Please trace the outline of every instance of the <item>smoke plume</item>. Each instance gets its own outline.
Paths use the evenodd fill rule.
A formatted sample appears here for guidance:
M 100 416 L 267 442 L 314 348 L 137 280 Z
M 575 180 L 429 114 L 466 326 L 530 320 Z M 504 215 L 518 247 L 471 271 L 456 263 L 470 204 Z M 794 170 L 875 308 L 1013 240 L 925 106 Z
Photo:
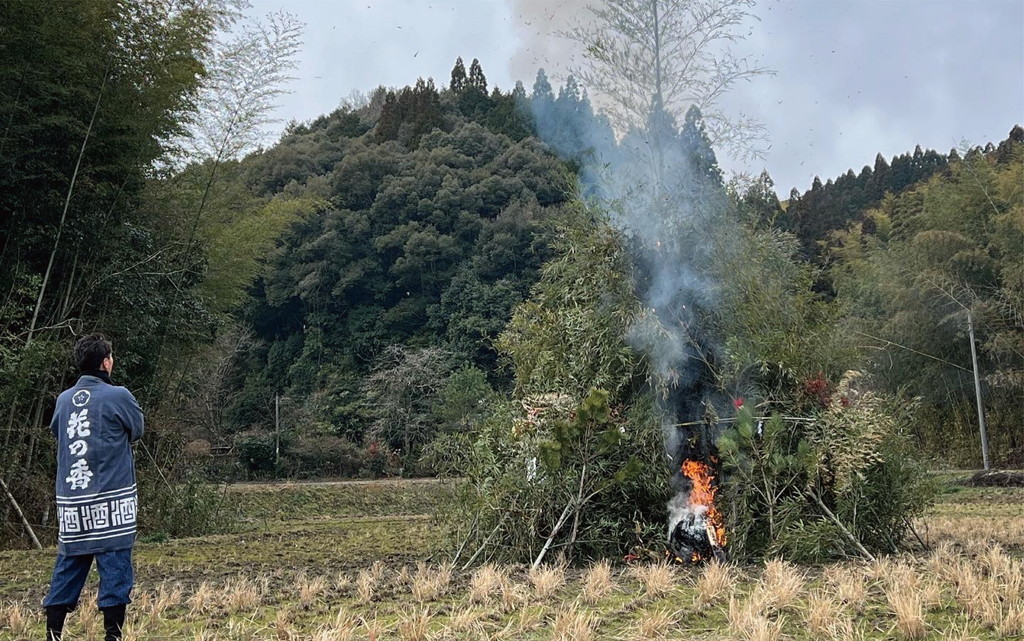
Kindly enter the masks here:
M 728 235 L 721 232 L 729 209 L 720 173 L 697 110 L 692 108 L 681 124 L 656 105 L 645 127 L 622 131 L 604 117 L 594 115 L 585 92 L 570 79 L 555 98 L 553 89 L 545 95 L 545 81 L 542 77 L 535 86 L 531 107 L 540 136 L 561 155 L 580 166 L 581 192 L 608 214 L 611 224 L 621 232 L 634 270 L 636 294 L 650 313 L 630 329 L 625 340 L 648 357 L 661 391 L 658 397 L 666 455 L 679 494 L 669 505 L 671 526 L 686 521 L 691 529 L 702 529 L 702 514 L 694 513 L 685 499 L 690 489 L 688 480 L 679 471 L 683 459 L 709 460 L 713 454 L 718 408 L 724 401 L 717 393 L 716 364 L 720 359 L 721 342 L 711 329 L 719 291 L 711 275 L 714 255 L 728 249 Z M 521 0 L 516 4 L 526 15 L 555 29 L 569 20 L 540 1 Z M 537 37 L 535 54 L 559 51 L 549 37 Z

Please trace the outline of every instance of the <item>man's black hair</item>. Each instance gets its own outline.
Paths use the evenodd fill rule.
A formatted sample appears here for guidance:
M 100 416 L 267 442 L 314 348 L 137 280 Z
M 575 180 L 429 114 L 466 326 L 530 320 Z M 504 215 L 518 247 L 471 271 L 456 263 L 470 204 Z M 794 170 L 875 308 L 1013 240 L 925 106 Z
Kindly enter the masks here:
M 112 344 L 103 334 L 95 333 L 80 338 L 77 342 L 74 350 L 76 362 L 80 372 L 99 371 L 103 361 L 112 354 Z

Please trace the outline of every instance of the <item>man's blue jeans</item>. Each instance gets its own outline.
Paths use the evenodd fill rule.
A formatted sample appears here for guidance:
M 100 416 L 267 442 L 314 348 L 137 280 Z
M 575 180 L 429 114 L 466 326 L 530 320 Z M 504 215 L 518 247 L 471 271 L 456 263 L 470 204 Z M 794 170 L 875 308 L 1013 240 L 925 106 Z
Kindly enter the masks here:
M 102 608 L 131 603 L 130 595 L 134 581 L 132 558 L 132 548 L 88 555 L 65 556 L 58 554 L 54 569 L 49 592 L 43 603 L 44 607 L 62 605 L 66 605 L 69 611 L 76 607 L 94 558 L 100 578 L 98 606 Z

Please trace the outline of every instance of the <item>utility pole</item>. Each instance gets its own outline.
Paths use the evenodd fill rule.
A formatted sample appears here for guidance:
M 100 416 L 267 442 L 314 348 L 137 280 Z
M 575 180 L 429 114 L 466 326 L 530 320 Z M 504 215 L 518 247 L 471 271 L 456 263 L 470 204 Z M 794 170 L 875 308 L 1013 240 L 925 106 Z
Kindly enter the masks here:
M 985 420 L 983 407 L 978 363 L 975 342 L 975 338 L 972 313 L 970 309 L 967 309 L 967 315 L 971 352 L 976 399 L 979 428 L 980 433 L 984 470 L 988 471 L 990 469 L 988 449 L 988 444 Z
M 274 469 L 281 465 L 281 394 L 273 394 L 273 465 Z M 988 461 L 988 456 L 986 453 L 984 461 Z M 987 462 L 984 469 L 988 469 Z M 974 349 L 973 342 L 970 348 Z

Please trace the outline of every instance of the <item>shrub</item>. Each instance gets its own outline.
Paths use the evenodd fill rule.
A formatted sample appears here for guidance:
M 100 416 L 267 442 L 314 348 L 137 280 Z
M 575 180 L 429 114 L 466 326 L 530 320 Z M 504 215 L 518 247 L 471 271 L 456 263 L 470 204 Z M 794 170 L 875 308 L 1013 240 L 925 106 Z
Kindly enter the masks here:
M 654 393 L 647 391 L 643 357 L 626 343 L 627 330 L 643 312 L 633 292 L 619 238 L 611 229 L 580 210 L 558 233 L 559 257 L 548 263 L 530 301 L 519 306 L 497 346 L 509 358 L 516 376 L 515 400 L 495 401 L 477 433 L 450 433 L 432 447 L 433 459 L 440 472 L 465 479 L 452 502 L 440 512 L 459 548 L 465 548 L 469 557 L 484 546 L 490 561 L 532 561 L 552 550 L 574 560 L 627 553 L 639 539 L 663 536 L 669 476 L 665 463 L 661 423 L 654 410 Z
M 316 478 L 326 476 L 349 478 L 357 476 L 365 464 L 366 456 L 365 450 L 348 440 L 340 437 L 327 434 L 309 435 L 302 434 L 294 437 L 282 459 L 278 472 L 290 478 Z
M 226 529 L 229 523 L 229 516 L 224 508 L 224 497 L 218 489 L 208 484 L 197 475 L 189 475 L 179 482 L 171 483 L 166 477 L 147 467 L 140 478 L 139 516 L 140 532 L 144 537 L 151 538 L 198 536 L 214 533 Z
M 748 408 L 740 408 L 735 427 L 718 439 L 726 474 L 722 495 L 729 515 L 731 553 L 745 558 L 775 554 L 799 562 L 816 562 L 856 552 L 858 543 L 869 551 L 896 552 L 914 519 L 923 512 L 934 494 L 934 486 L 901 429 L 909 409 L 870 391 L 859 390 L 854 382 L 861 376 L 850 371 L 840 382 L 826 408 L 801 421 L 787 421 L 779 416 L 759 422 Z
M 237 435 L 233 441 L 240 461 L 246 470 L 253 473 L 272 472 L 277 468 L 277 450 L 278 444 L 273 433 L 266 433 L 254 430 L 250 430 Z M 284 448 L 283 442 L 280 447 Z

